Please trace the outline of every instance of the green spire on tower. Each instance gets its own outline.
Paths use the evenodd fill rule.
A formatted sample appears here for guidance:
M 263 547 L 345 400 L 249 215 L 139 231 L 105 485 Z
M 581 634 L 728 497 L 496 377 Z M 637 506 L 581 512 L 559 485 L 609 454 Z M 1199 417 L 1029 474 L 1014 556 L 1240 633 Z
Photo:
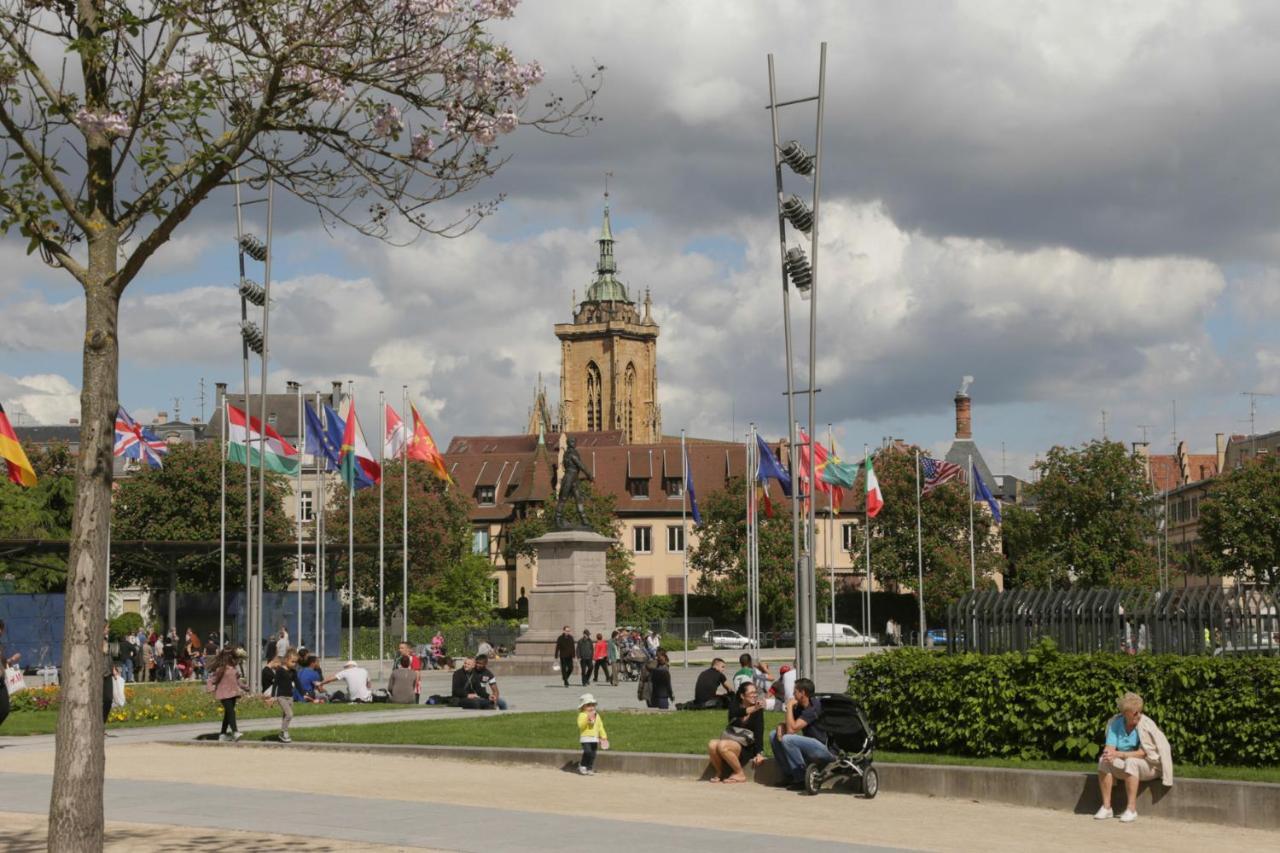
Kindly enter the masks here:
M 615 242 L 612 234 L 608 203 L 604 208 L 601 235 L 598 241 L 600 251 L 595 280 L 588 289 L 586 295 L 586 301 L 605 301 L 630 302 L 625 285 L 616 278 L 617 270 L 613 247 Z

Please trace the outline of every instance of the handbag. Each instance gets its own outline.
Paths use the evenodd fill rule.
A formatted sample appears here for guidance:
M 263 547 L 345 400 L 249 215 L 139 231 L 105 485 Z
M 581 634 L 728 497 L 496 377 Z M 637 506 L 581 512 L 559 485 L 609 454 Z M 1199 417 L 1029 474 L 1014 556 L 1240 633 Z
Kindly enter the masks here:
M 722 734 L 722 738 L 733 741 L 743 747 L 750 747 L 754 745 L 755 741 L 755 735 L 753 731 L 744 727 L 733 725 L 728 725 Z
M 26 687 L 22 670 L 16 666 L 5 668 L 4 675 L 5 684 L 10 695 L 15 694 L 27 688 Z

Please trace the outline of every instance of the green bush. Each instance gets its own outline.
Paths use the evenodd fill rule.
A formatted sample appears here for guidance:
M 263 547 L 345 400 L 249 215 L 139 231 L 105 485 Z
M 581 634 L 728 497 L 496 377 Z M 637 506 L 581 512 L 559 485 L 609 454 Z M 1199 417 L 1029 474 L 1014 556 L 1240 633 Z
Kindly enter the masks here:
M 109 621 L 109 635 L 112 640 L 119 640 L 127 635 L 135 635 L 143 625 L 143 618 L 139 613 L 123 613 Z
M 437 629 L 441 629 L 448 655 L 459 658 L 467 653 L 475 653 L 475 646 L 466 647 L 466 637 L 470 631 L 483 629 L 489 625 L 455 624 L 437 625 L 410 625 L 408 632 L 408 641 L 415 646 L 429 644 Z M 355 658 L 362 660 L 376 660 L 378 656 L 378 631 L 376 627 L 356 627 L 354 648 Z M 399 633 L 386 630 L 384 639 L 386 655 L 390 656 L 395 653 L 400 637 Z M 339 648 L 335 650 L 326 649 L 326 653 L 346 658 L 347 652 L 346 628 L 344 624 Z M 519 630 L 519 620 L 509 620 L 504 622 L 496 621 L 490 624 Z
M 1100 751 L 1106 722 L 1115 712 L 1117 698 L 1128 690 L 1144 696 L 1145 711 L 1169 737 L 1175 760 L 1197 765 L 1270 766 L 1280 764 L 1280 657 L 1198 657 L 1108 654 L 1061 654 L 1049 640 L 1027 653 L 949 655 L 912 648 L 859 658 L 849 670 L 849 694 L 863 705 L 883 749 L 968 756 L 1034 759 L 1094 759 Z

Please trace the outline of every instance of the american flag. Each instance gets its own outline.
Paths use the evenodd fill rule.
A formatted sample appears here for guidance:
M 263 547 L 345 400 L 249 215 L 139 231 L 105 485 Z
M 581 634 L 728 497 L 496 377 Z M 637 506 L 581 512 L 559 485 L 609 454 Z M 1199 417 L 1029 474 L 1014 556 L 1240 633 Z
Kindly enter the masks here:
M 963 477 L 963 467 L 926 456 L 921 458 L 921 463 L 925 479 L 922 488 L 921 496 L 929 494 L 933 490 L 947 482 Z
M 115 442 L 113 450 L 115 456 L 136 460 L 145 460 L 153 469 L 162 467 L 161 455 L 167 453 L 168 445 L 150 430 L 134 421 L 124 408 L 119 406 L 115 423 Z

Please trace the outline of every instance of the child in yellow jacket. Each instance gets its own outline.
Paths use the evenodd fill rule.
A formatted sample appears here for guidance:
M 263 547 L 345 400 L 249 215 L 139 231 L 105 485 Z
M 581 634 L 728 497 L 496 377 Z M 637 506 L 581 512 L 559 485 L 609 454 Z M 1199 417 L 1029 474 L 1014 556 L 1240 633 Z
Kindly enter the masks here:
M 598 712 L 596 700 L 589 692 L 580 697 L 577 721 L 580 741 L 583 751 L 582 757 L 578 770 L 581 775 L 594 775 L 594 764 L 598 749 L 609 749 L 609 744 L 607 734 L 601 717 Z

